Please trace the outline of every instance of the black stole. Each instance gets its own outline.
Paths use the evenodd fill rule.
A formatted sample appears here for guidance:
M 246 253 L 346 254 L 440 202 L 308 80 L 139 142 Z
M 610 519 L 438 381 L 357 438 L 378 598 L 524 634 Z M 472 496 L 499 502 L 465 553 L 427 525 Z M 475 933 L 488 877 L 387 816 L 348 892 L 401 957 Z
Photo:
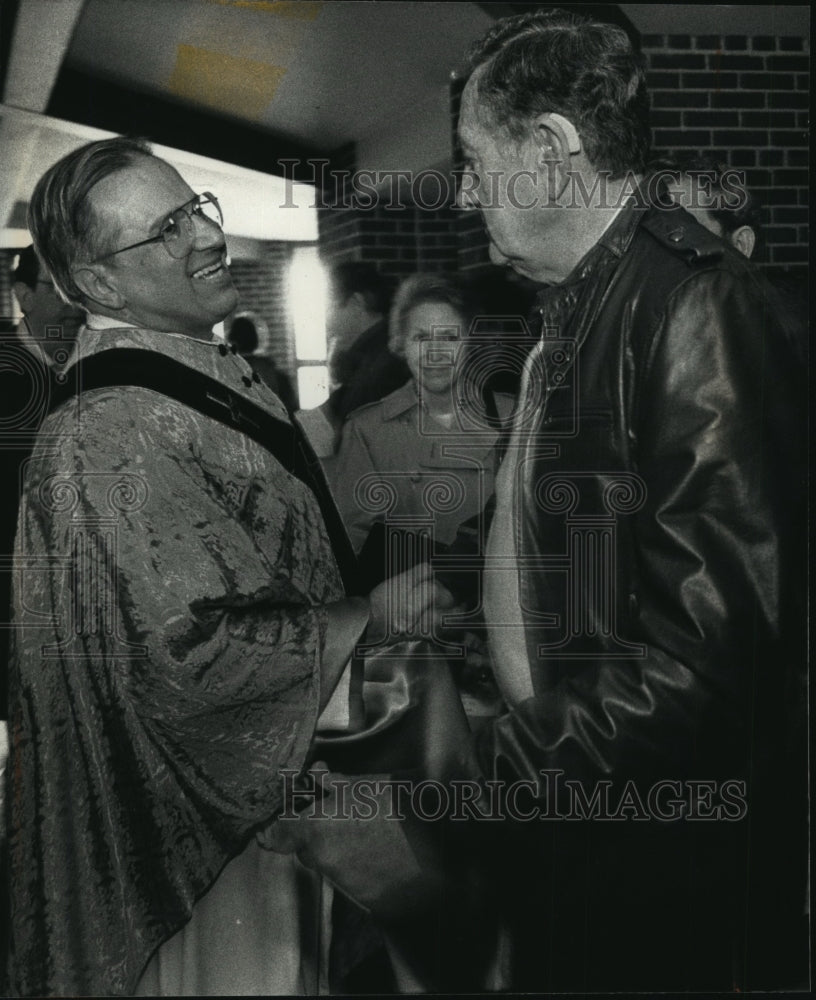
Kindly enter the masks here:
M 49 412 L 67 400 L 93 389 L 121 386 L 139 386 L 164 395 L 251 438 L 272 454 L 288 472 L 310 489 L 318 502 L 347 595 L 360 594 L 356 558 L 319 461 L 305 436 L 297 425 L 276 417 L 263 408 L 235 392 L 221 382 L 157 351 L 137 348 L 112 348 L 81 360 L 71 367 L 54 388 L 49 405 Z

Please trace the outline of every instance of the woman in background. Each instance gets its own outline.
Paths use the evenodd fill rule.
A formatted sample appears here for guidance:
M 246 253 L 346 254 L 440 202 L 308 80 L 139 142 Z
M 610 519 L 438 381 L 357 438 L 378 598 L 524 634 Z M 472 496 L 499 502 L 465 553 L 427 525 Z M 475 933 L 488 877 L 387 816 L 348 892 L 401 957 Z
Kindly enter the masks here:
M 344 428 L 337 461 L 331 477 L 336 499 L 355 549 L 359 554 L 375 521 L 398 518 L 404 526 L 417 528 L 432 523 L 435 543 L 451 544 L 461 523 L 481 512 L 493 490 L 499 423 L 509 416 L 513 399 L 500 393 L 481 393 L 481 387 L 468 375 L 465 351 L 467 332 L 475 311 L 461 287 L 450 278 L 434 274 L 417 274 L 406 279 L 398 289 L 390 314 L 389 348 L 407 363 L 412 379 L 383 399 L 353 411 Z M 387 510 L 377 510 L 377 500 L 387 494 L 390 502 Z M 385 492 L 375 489 L 379 480 Z
M 476 311 L 461 287 L 448 277 L 436 274 L 415 274 L 404 281 L 398 289 L 390 313 L 389 348 L 407 363 L 412 379 L 391 394 L 352 413 L 345 424 L 337 459 L 330 476 L 333 492 L 356 553 L 363 553 L 363 566 L 372 564 L 371 543 L 365 545 L 377 522 L 422 538 L 428 555 L 455 542 L 461 526 L 482 514 L 493 492 L 500 424 L 510 416 L 512 397 L 485 391 L 468 364 L 467 335 Z M 496 712 L 499 702 L 483 647 L 473 632 L 464 633 L 468 656 L 452 662 L 468 716 L 472 719 Z M 395 548 L 375 545 L 372 560 L 381 562 L 378 575 L 391 575 L 396 567 L 388 565 Z M 422 558 L 416 548 L 398 545 L 402 558 Z

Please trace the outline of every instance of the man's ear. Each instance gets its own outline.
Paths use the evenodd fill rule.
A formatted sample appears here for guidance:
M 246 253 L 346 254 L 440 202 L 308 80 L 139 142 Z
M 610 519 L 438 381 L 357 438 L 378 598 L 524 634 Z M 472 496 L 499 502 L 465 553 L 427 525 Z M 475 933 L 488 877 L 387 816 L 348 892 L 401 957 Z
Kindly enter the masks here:
M 557 113 L 544 113 L 536 118 L 534 122 L 535 143 L 539 150 L 538 165 L 539 169 L 546 170 L 550 184 L 550 199 L 558 198 L 568 182 L 568 177 L 571 167 L 571 156 L 581 152 L 581 143 L 576 129 L 570 121 Z
M 734 247 L 747 258 L 751 257 L 755 247 L 756 241 L 756 235 L 753 229 L 749 225 L 744 225 L 730 233 L 728 238 Z
M 21 312 L 25 315 L 29 313 L 33 305 L 34 291 L 22 281 L 18 281 L 13 284 L 13 291 L 19 305 Z
M 563 152 L 567 154 L 576 154 L 581 152 L 582 144 L 576 128 L 570 120 L 559 114 L 553 112 L 541 115 L 536 123 L 541 127 L 549 130 L 557 136 Z
M 78 264 L 72 270 L 73 278 L 87 300 L 98 304 L 112 310 L 121 310 L 126 304 L 126 300 L 116 287 L 115 283 L 103 265 L 95 264 Z

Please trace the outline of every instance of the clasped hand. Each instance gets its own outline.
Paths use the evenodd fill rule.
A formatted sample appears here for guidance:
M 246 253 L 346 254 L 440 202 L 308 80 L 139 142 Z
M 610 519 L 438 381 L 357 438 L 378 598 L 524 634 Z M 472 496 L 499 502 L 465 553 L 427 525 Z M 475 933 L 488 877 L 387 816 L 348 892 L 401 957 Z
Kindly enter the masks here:
M 442 615 L 455 609 L 455 600 L 449 591 L 434 578 L 433 571 L 429 563 L 421 563 L 380 583 L 369 594 L 370 615 L 368 625 L 363 638 L 363 643 L 392 644 L 410 639 L 431 638 L 441 625 Z

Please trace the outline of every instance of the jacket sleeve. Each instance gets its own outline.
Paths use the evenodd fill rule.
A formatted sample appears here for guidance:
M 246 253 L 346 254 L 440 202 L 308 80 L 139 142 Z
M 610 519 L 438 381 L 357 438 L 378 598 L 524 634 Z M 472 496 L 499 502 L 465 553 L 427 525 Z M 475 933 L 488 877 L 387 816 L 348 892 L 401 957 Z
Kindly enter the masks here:
M 364 479 L 378 473 L 366 433 L 358 420 L 352 418 L 344 425 L 342 438 L 335 464 L 330 470 L 332 490 L 355 552 L 360 553 L 376 517 L 375 511 L 366 509 L 366 498 L 384 499 L 385 492 L 378 497 L 377 480 Z M 383 482 L 382 491 L 388 490 Z
M 489 777 L 536 779 L 540 769 L 557 769 L 578 780 L 644 776 L 715 777 L 714 767 L 747 769 L 744 735 L 750 730 L 758 701 L 781 686 L 785 663 L 780 660 L 780 594 L 791 553 L 790 535 L 797 474 L 802 466 L 791 404 L 793 386 L 777 331 L 754 286 L 726 272 L 712 271 L 692 276 L 673 293 L 648 345 L 636 391 L 632 447 L 634 469 L 646 485 L 646 502 L 626 527 L 634 554 L 633 579 L 619 578 L 615 585 L 627 588 L 631 611 L 624 637 L 643 646 L 643 656 L 565 662 L 547 694 L 530 698 L 482 732 L 479 757 Z M 778 686 L 765 682 L 776 671 Z

